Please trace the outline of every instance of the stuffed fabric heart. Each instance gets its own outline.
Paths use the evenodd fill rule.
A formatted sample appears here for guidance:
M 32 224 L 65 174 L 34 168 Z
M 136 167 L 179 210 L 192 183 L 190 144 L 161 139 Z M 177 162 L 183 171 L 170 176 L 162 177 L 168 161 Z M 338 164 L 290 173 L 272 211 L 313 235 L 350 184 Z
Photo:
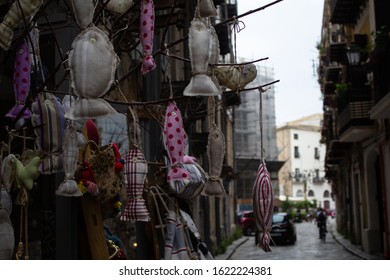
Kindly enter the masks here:
M 97 1 L 93 0 L 73 0 L 71 1 L 73 10 L 78 26 L 83 29 L 87 28 L 92 22 L 93 16 L 97 3 Z
M 75 39 L 72 44 L 72 49 L 69 53 L 69 64 L 71 80 L 71 86 L 78 97 L 79 97 L 69 109 L 65 116 L 70 119 L 74 120 L 79 119 L 90 119 L 111 115 L 117 113 L 113 107 L 107 102 L 101 98 L 110 88 L 115 77 L 115 72 L 119 62 L 119 59 L 115 53 L 113 46 L 108 37 L 104 32 L 95 26 L 91 26 L 81 32 Z
M 42 92 L 37 95 L 36 101 L 32 105 L 32 109 L 33 115 L 31 120 L 32 124 L 36 127 L 34 131 L 37 136 L 36 143 L 40 151 L 48 155 L 42 162 L 41 171 L 44 174 L 52 174 L 63 170 L 63 146 L 65 126 L 66 125 L 62 105 L 58 98 L 53 94 L 49 92 Z
M 227 87 L 233 91 L 238 91 L 236 90 L 242 89 L 256 78 L 257 74 L 257 70 L 255 64 L 247 64 L 240 66 L 220 66 L 215 68 L 215 73 L 218 80 L 220 84 Z
M 121 14 L 125 13 L 133 4 L 133 0 L 110 0 L 106 6 L 106 9 L 113 12 Z
M 32 190 L 34 181 L 38 178 L 40 174 L 39 167 L 42 162 L 42 160 L 40 157 L 36 156 L 31 159 L 25 166 L 18 160 L 16 162 L 16 181 L 20 187 L 24 187 L 28 190 Z

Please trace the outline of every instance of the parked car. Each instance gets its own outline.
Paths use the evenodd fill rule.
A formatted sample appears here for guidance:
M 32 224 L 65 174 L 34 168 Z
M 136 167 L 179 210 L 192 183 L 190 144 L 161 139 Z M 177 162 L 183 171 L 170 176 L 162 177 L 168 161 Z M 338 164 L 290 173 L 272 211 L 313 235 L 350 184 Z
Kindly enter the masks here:
M 294 245 L 297 239 L 296 232 L 296 227 L 289 214 L 282 212 L 278 213 L 274 213 L 273 215 L 271 232 L 270 233 L 273 242 L 271 240 L 271 245 L 275 244 L 287 244 Z M 258 234 L 256 234 L 255 243 L 258 244 Z
M 241 217 L 239 220 L 239 225 L 243 231 L 243 234 L 247 236 L 253 235 L 251 234 L 254 233 L 256 229 L 254 214 L 252 210 L 247 210 L 249 211 L 242 211 L 241 213 Z
M 294 245 L 297 239 L 296 232 L 296 227 L 289 214 L 282 212 L 279 213 L 275 213 L 273 216 L 273 221 L 272 225 L 271 234 L 272 239 L 275 243 L 276 244 L 281 243 Z

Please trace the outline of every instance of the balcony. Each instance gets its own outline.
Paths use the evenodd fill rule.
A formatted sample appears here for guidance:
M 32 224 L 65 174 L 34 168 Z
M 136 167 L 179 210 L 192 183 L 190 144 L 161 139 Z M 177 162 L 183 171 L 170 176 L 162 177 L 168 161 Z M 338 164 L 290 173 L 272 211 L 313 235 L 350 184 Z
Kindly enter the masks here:
M 359 142 L 367 138 L 372 135 L 375 131 L 374 121 L 370 119 L 370 111 L 373 106 L 373 100 L 366 101 L 361 101 L 349 102 L 345 108 L 340 112 L 338 117 L 339 129 L 339 137 L 341 142 Z
M 355 24 L 360 15 L 361 11 L 360 7 L 366 5 L 366 0 L 330 0 L 330 12 L 331 10 L 330 21 L 334 24 Z
M 329 66 L 331 67 L 327 67 L 325 71 L 325 81 L 327 82 L 331 82 L 336 83 L 340 82 L 341 78 L 342 68 L 341 66 Z
M 331 142 L 330 140 L 328 147 L 327 146 L 327 151 L 325 159 L 326 164 L 329 165 L 333 165 L 337 164 L 344 159 L 347 154 L 350 147 L 351 147 L 352 143 L 346 142 L 342 142 L 339 140 L 332 140 Z
M 343 64 L 345 64 L 346 60 L 346 43 L 344 42 L 339 42 L 335 43 L 330 43 L 330 44 L 328 48 L 329 61 L 332 62 L 337 62 Z

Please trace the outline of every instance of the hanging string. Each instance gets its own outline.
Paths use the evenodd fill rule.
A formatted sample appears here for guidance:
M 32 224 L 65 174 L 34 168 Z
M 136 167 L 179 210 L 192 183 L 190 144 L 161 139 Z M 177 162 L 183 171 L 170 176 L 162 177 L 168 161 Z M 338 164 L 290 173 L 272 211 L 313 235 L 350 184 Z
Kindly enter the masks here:
M 134 144 L 138 144 L 137 139 L 138 139 L 137 134 L 137 119 L 134 111 L 131 106 L 128 106 L 128 108 L 133 118 L 133 123 L 134 127 L 133 128 L 134 132 L 133 130 L 133 142 Z
M 166 58 L 167 56 L 167 62 L 166 71 L 168 78 L 167 76 L 168 81 L 169 91 L 169 98 L 170 100 L 173 99 L 173 89 L 171 79 L 171 58 L 169 53 L 169 49 L 167 48 L 165 48 Z
M 264 159 L 263 150 L 263 108 L 262 99 L 262 95 L 265 91 L 260 87 L 259 88 L 259 116 L 260 134 L 260 138 L 261 144 L 260 151 L 261 161 L 265 160 Z
M 237 45 L 236 47 L 237 39 L 237 33 L 238 33 L 244 29 L 246 27 L 243 21 L 239 21 L 236 16 L 233 16 L 233 20 L 232 27 L 231 26 L 233 33 L 234 51 L 234 64 L 238 63 L 237 62 Z M 239 25 L 241 24 L 242 26 Z
M 211 129 L 211 128 L 215 123 L 216 122 L 215 117 L 216 106 L 214 97 L 212 96 L 210 96 L 209 99 L 210 112 L 211 112 L 209 116 L 210 116 L 209 121 L 209 129 Z

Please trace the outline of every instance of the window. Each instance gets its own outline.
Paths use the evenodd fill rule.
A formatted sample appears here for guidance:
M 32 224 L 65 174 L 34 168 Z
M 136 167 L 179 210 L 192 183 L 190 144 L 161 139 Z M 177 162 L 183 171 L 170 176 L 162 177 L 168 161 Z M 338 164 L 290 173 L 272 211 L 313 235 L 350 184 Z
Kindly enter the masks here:
M 298 140 L 298 134 L 294 133 L 294 140 Z
M 319 169 L 315 169 L 315 173 L 313 178 L 313 182 L 320 182 L 320 176 L 319 171 L 320 173 Z
M 330 195 L 328 190 L 325 190 L 323 196 L 324 198 L 328 198 Z
M 303 191 L 302 190 L 298 190 L 296 193 L 296 197 L 303 197 Z
M 308 193 L 309 198 L 310 197 L 314 197 L 314 191 L 313 190 L 309 190 Z
M 314 158 L 318 160 L 319 158 L 320 160 L 320 156 L 318 147 L 315 147 L 314 150 Z
M 300 156 L 299 151 L 299 147 L 298 146 L 294 146 L 294 156 L 295 158 L 299 158 Z

